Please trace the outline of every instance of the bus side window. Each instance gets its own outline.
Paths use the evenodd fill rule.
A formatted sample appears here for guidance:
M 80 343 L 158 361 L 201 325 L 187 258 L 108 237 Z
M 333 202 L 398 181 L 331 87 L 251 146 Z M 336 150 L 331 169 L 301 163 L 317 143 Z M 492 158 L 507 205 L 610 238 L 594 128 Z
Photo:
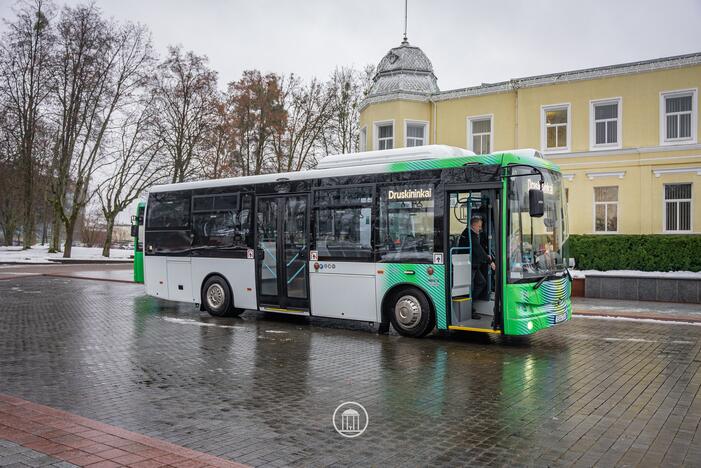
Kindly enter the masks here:
M 434 212 L 433 185 L 411 185 L 391 186 L 382 188 L 380 192 L 380 237 L 381 241 L 378 246 L 378 252 L 382 261 L 399 262 L 433 262 L 432 256 L 434 248 Z
M 217 194 L 215 195 L 199 195 L 193 196 L 193 248 L 203 250 L 219 249 L 236 250 L 249 248 L 251 239 L 251 229 L 249 216 L 251 203 L 251 194 Z

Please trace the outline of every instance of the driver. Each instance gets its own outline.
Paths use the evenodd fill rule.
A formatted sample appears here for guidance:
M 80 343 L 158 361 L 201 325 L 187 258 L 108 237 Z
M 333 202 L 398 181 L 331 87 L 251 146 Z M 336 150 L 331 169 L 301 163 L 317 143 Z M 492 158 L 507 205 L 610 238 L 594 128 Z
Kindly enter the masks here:
M 458 244 L 459 247 L 469 247 L 471 243 L 472 264 L 472 285 L 473 297 L 472 319 L 479 319 L 482 317 L 474 310 L 474 300 L 488 300 L 487 280 L 481 271 L 481 266 L 488 265 L 494 272 L 496 267 L 493 260 L 485 250 L 480 241 L 480 234 L 483 228 L 483 219 L 478 216 L 472 216 L 469 227 L 466 227 L 459 239 Z M 470 236 L 468 241 L 468 235 Z

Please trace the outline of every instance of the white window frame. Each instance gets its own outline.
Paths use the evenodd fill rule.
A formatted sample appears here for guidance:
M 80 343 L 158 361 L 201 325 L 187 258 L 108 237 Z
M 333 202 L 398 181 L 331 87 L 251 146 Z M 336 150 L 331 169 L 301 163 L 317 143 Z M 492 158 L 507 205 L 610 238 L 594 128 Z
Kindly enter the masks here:
M 494 114 L 484 114 L 482 115 L 467 116 L 467 143 L 466 148 L 471 151 L 474 151 L 473 144 L 473 138 L 472 125 L 473 121 L 490 120 L 490 130 L 489 139 L 490 153 L 495 151 L 494 148 Z
M 620 229 L 621 214 L 620 209 L 620 185 L 602 185 L 600 186 L 594 186 L 592 195 L 593 197 L 593 219 L 592 232 L 595 234 L 600 234 L 604 235 L 609 234 L 618 234 Z M 617 216 L 616 231 L 611 231 L 607 230 L 607 223 L 606 223 L 608 212 L 608 207 L 605 207 L 605 218 L 604 218 L 606 229 L 603 231 L 596 231 L 596 209 L 597 205 L 608 205 L 611 204 L 615 204 Z M 596 188 L 608 188 L 611 187 L 617 187 L 617 199 L 615 202 L 611 201 L 602 201 L 600 202 L 596 200 Z
M 668 234 L 686 234 L 693 233 L 694 222 L 693 211 L 694 207 L 693 198 L 693 191 L 694 187 L 693 182 L 670 182 L 662 184 L 662 223 L 663 233 Z M 689 201 L 690 203 L 690 230 L 668 230 L 666 225 L 667 215 L 667 201 L 665 191 L 666 185 L 681 185 L 683 184 L 691 184 L 691 198 L 687 199 L 680 199 L 668 200 L 671 202 L 677 202 L 677 220 L 679 220 L 679 214 L 678 202 Z
M 571 110 L 571 103 L 566 103 L 550 104 L 541 106 L 541 149 L 543 153 L 551 154 L 566 153 L 571 152 L 571 131 L 572 127 Z M 565 108 L 567 111 L 566 137 L 567 143 L 565 147 L 560 147 L 552 149 L 547 148 L 546 112 L 552 110 L 560 110 Z
M 423 142 L 422 146 L 429 144 L 429 122 L 427 121 L 420 120 L 404 119 L 404 147 L 408 149 L 408 125 L 420 125 L 424 127 L 424 135 Z
M 590 137 L 590 150 L 593 151 L 609 149 L 618 149 L 622 148 L 622 131 L 623 125 L 622 106 L 622 97 L 612 97 L 614 98 L 599 99 L 590 101 L 590 117 L 589 121 Z M 596 144 L 596 128 L 595 107 L 601 105 L 608 105 L 611 104 L 617 104 L 617 126 L 616 143 L 612 143 Z M 614 119 L 605 119 L 602 121 L 609 121 Z
M 392 149 L 395 149 L 397 147 L 395 143 L 396 141 L 396 128 L 394 118 L 389 120 L 375 121 L 373 123 L 373 150 L 379 150 L 379 127 L 381 126 L 392 125 Z
M 361 152 L 367 151 L 367 126 L 363 126 L 360 130 L 359 135 L 359 146 L 358 150 Z
M 677 145 L 684 144 L 697 144 L 698 112 L 698 88 L 690 88 L 688 89 L 672 90 L 660 92 L 659 117 L 659 142 L 661 146 Z M 671 98 L 685 96 L 692 95 L 691 126 L 691 136 L 688 138 L 683 138 L 667 139 L 666 116 L 666 98 L 671 97 Z

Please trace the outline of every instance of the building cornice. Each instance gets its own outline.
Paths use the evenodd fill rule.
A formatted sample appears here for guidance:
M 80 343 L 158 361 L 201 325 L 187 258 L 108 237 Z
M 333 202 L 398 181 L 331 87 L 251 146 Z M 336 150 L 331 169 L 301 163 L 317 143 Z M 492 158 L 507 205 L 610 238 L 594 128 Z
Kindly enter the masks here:
M 625 148 L 608 150 L 599 150 L 579 152 L 571 152 L 555 154 L 551 153 L 544 153 L 551 159 L 563 159 L 589 157 L 606 157 L 633 154 L 641 154 L 663 152 L 672 152 L 696 150 L 701 150 L 701 144 L 682 144 L 678 145 L 664 145 L 644 147 Z
M 689 54 L 607 66 L 519 78 L 496 83 L 487 83 L 477 86 L 443 91 L 436 93 L 410 93 L 399 91 L 380 95 L 370 96 L 363 100 L 360 107 L 361 111 L 371 104 L 396 100 L 431 101 L 441 101 L 468 97 L 511 92 L 519 89 L 611 77 L 673 69 L 701 65 L 701 52 Z

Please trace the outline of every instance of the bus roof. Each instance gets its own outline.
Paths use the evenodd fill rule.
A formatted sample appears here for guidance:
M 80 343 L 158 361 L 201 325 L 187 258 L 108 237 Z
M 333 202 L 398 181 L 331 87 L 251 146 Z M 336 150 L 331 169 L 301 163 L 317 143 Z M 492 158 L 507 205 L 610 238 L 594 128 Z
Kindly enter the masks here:
M 467 164 L 496 164 L 505 165 L 517 163 L 559 171 L 555 164 L 544 158 L 541 153 L 533 149 L 525 149 L 511 150 L 479 155 L 460 148 L 443 145 L 427 145 L 419 147 L 372 151 L 325 156 L 314 169 L 283 173 L 276 173 L 159 185 L 150 188 L 150 192 L 164 192 L 176 190 L 190 190 L 206 188 L 281 182 L 332 177 L 437 169 L 457 167 Z

